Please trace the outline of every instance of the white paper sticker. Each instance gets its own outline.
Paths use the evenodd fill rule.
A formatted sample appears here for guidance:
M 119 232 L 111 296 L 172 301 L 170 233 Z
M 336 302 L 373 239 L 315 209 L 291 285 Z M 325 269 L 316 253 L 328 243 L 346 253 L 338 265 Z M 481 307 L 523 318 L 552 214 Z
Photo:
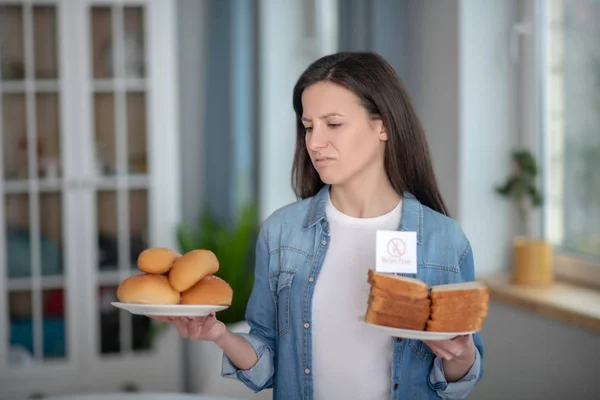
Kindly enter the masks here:
M 416 232 L 398 231 L 377 231 L 376 238 L 376 271 L 386 273 L 417 273 L 417 253 Z

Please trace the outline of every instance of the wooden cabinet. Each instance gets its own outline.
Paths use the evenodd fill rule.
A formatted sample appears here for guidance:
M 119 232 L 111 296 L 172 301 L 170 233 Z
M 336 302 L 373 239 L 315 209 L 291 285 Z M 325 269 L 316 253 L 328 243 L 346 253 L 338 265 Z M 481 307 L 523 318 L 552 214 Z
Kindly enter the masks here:
M 149 245 L 177 247 L 175 232 L 180 217 L 176 58 L 176 2 L 165 0 L 64 0 L 0 1 L 0 377 L 0 399 L 24 398 L 63 393 L 126 390 L 178 390 L 181 378 L 180 341 L 172 329 L 159 334 L 149 318 L 132 316 L 111 306 L 119 282 L 136 271 L 136 256 Z

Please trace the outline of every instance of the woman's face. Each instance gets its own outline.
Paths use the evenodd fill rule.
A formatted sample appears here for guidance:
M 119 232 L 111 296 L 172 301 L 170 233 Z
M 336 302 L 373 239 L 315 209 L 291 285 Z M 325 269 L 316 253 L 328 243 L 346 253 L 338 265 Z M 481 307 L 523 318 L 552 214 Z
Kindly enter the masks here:
M 381 120 L 370 120 L 365 109 L 356 95 L 348 89 L 330 82 L 319 82 L 305 89 L 302 96 L 302 103 L 303 111 L 302 122 L 306 130 L 305 140 L 307 149 L 313 165 L 324 183 L 334 185 L 345 184 L 359 176 L 372 176 L 382 170 L 385 145 L 387 135 Z

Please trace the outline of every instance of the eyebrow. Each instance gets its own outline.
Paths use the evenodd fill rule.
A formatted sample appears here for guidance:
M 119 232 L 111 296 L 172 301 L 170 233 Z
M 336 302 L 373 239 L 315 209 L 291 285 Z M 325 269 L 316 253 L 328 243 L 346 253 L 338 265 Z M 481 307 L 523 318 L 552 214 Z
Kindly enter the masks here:
M 329 113 L 324 115 L 319 118 L 321 119 L 323 119 L 334 116 L 344 117 L 341 114 L 333 112 L 334 113 Z M 312 120 L 309 118 L 305 117 L 301 117 L 301 121 L 307 122 L 311 122 Z

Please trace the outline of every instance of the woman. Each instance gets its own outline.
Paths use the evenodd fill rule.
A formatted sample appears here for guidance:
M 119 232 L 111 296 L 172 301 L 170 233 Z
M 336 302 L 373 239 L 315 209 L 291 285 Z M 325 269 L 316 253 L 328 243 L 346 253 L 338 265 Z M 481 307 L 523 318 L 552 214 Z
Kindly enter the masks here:
M 344 52 L 324 57 L 310 65 L 298 80 L 293 93 L 293 105 L 297 119 L 296 147 L 293 165 L 293 186 L 300 200 L 275 212 L 264 222 L 257 242 L 254 288 L 247 307 L 247 321 L 251 328 L 249 334 L 233 334 L 214 317 L 170 320 L 188 339 L 213 341 L 224 351 L 222 376 L 238 379 L 254 391 L 273 387 L 274 399 L 412 399 L 465 398 L 481 377 L 483 348 L 479 333 L 445 341 L 395 340 L 362 322 L 369 293 L 367 271 L 375 265 L 375 231 L 380 230 L 417 231 L 418 278 L 430 285 L 474 280 L 473 257 L 469 242 L 455 222 L 449 218 L 435 179 L 424 132 L 403 83 L 386 61 L 376 54 Z

